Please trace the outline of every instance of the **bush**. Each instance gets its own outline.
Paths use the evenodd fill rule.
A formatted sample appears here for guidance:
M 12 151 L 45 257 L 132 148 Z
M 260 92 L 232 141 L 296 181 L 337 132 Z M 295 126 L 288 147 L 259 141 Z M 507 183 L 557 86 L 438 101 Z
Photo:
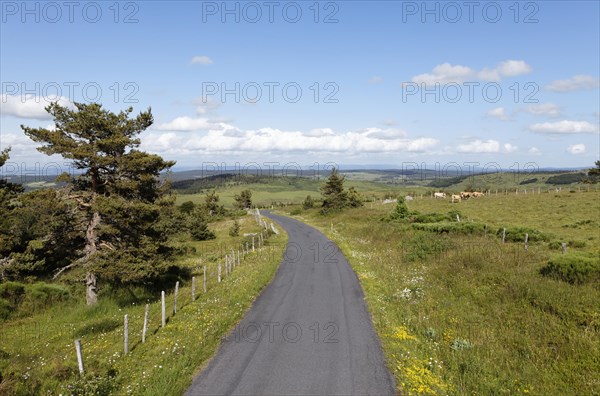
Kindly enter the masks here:
M 3 298 L 0 298 L 0 319 L 3 320 L 8 319 L 11 314 L 13 310 L 13 306 L 11 305 L 9 301 Z
M 237 219 L 236 219 L 233 224 L 230 228 L 229 231 L 229 235 L 233 237 L 239 236 L 240 229 L 240 225 Z
M 562 255 L 549 260 L 548 264 L 539 270 L 542 275 L 557 279 L 573 284 L 580 284 L 600 280 L 600 256 L 580 253 Z
M 528 242 L 545 241 L 549 241 L 549 235 L 542 232 L 538 230 L 526 227 L 507 227 L 506 232 L 505 241 L 510 242 L 524 242 L 525 234 L 528 234 Z M 503 231 L 502 227 L 497 230 L 496 235 L 501 238 Z
M 413 223 L 412 227 L 416 229 L 440 234 L 444 233 L 463 234 L 474 234 L 478 233 L 483 234 L 484 230 L 484 224 L 479 223 L 463 222 L 439 222 L 435 223 Z
M 401 197 L 401 196 L 397 198 L 397 203 L 395 207 L 390 213 L 387 217 L 386 219 L 390 221 L 401 220 L 406 219 L 409 215 L 410 213 L 406 205 L 404 197 Z
M 311 195 L 307 195 L 303 203 L 303 209 L 305 209 L 305 210 L 313 208 L 315 203 L 313 197 L 312 199 Z
M 7 300 L 9 304 L 15 307 L 19 305 L 24 298 L 26 289 L 24 284 L 17 282 L 8 282 L 0 284 L 0 298 Z
M 21 309 L 28 312 L 35 312 L 46 308 L 56 303 L 69 300 L 71 295 L 68 289 L 61 285 L 38 282 L 28 287 L 25 299 L 22 301 Z
M 298 208 L 293 209 L 290 213 L 292 215 L 300 215 L 302 213 L 302 209 Z
M 70 299 L 71 295 L 68 289 L 61 285 L 39 282 L 31 285 L 27 285 L 16 282 L 7 282 L 0 285 L 0 318 L 5 319 L 20 312 L 27 314 L 34 313 L 50 306 L 56 303 Z

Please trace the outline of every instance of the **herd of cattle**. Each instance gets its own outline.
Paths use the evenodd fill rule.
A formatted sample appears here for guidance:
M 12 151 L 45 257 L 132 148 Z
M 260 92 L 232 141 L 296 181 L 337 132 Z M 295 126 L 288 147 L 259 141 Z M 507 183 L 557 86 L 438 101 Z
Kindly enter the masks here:
M 481 192 L 462 192 L 458 195 L 452 194 L 451 197 L 451 201 L 452 203 L 456 202 L 460 202 L 461 200 L 465 200 L 470 198 L 474 198 L 483 197 L 485 194 Z M 447 197 L 446 193 L 442 192 L 438 192 L 434 193 L 434 198 L 441 198 L 443 199 L 448 198 Z

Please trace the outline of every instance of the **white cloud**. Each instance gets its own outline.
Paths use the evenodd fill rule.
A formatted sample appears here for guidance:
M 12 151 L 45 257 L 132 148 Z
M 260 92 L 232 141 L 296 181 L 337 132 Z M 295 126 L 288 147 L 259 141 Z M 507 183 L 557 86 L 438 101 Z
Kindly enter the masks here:
M 457 65 L 454 66 L 448 63 L 445 63 L 437 66 L 432 71 L 432 73 L 426 73 L 415 76 L 412 78 L 412 82 L 420 84 L 423 83 L 427 85 L 433 85 L 436 83 L 445 84 L 454 82 L 457 83 L 461 83 L 473 76 L 474 72 L 471 68 L 465 66 Z
M 212 59 L 211 58 L 207 56 L 202 55 L 200 56 L 194 56 L 191 61 L 191 64 L 195 64 L 208 65 L 213 63 Z
M 592 76 L 586 75 L 576 75 L 570 78 L 562 80 L 557 80 L 552 82 L 548 85 L 546 87 L 547 90 L 557 92 L 569 92 L 581 90 L 588 90 L 597 89 L 600 85 L 600 80 Z
M 328 128 L 314 129 L 308 132 L 294 131 L 284 131 L 273 128 L 265 128 L 243 131 L 228 125 L 229 129 L 210 129 L 206 132 L 179 134 L 172 131 L 166 133 L 152 132 L 144 141 L 143 145 L 145 149 L 172 154 L 182 154 L 205 153 L 212 154 L 233 153 L 292 153 L 296 152 L 309 153 L 334 153 L 348 155 L 370 153 L 423 152 L 434 147 L 439 143 L 436 139 L 423 137 L 412 139 L 405 138 L 405 131 L 395 130 L 382 130 L 378 128 L 369 128 L 359 131 L 337 132 Z M 187 117 L 178 117 L 182 119 Z
M 183 117 L 178 117 L 169 122 L 160 124 L 153 127 L 153 129 L 164 131 L 195 131 L 215 129 L 227 129 L 227 125 L 224 123 L 218 123 L 212 122 L 206 118 L 194 118 L 186 116 L 181 116 Z
M 394 128 L 383 129 L 375 128 L 370 128 L 366 135 L 371 138 L 374 138 L 386 140 L 392 140 L 396 139 L 405 138 L 407 135 L 406 131 L 400 129 Z
M 383 82 L 383 78 L 379 76 L 375 76 L 371 78 L 368 81 L 369 84 L 378 84 Z
M 335 135 L 335 132 L 330 128 L 316 128 L 304 133 L 304 135 L 308 137 L 313 137 L 330 136 Z
M 578 155 L 583 154 L 586 152 L 586 148 L 584 144 L 576 144 L 569 146 L 566 151 L 571 154 L 574 155 Z
M 500 150 L 500 143 L 495 140 L 488 140 L 484 141 L 477 139 L 468 143 L 459 145 L 457 148 L 457 151 L 463 153 L 498 153 Z
M 553 103 L 544 103 L 536 105 L 531 105 L 526 108 L 525 111 L 533 115 L 542 116 L 557 117 L 561 115 L 561 108 Z
M 531 147 L 528 151 L 529 154 L 534 155 L 541 155 L 541 151 L 537 148 L 535 147 Z
M 508 60 L 500 63 L 497 67 L 498 73 L 502 76 L 516 76 L 529 73 L 532 71 L 532 67 L 525 62 L 521 60 Z
M 453 65 L 446 63 L 435 66 L 431 73 L 426 73 L 417 75 L 412 78 L 412 82 L 420 84 L 433 85 L 437 83 L 443 84 L 454 83 L 460 84 L 470 80 L 499 81 L 505 77 L 512 77 L 532 72 L 532 67 L 522 60 L 507 60 L 499 63 L 495 68 L 486 67 L 479 71 L 477 71 L 469 67 L 460 65 Z
M 11 116 L 26 119 L 31 119 L 48 120 L 53 118 L 45 109 L 53 100 L 63 106 L 70 106 L 70 102 L 66 97 L 48 98 L 32 95 L 9 95 L 2 93 L 0 99 L 0 112 L 2 116 Z
M 503 107 L 498 107 L 490 110 L 486 113 L 488 117 L 492 117 L 502 121 L 507 121 L 511 118 L 506 114 L 506 109 Z
M 582 121 L 562 120 L 563 121 L 539 123 L 534 124 L 529 127 L 530 130 L 537 133 L 550 134 L 568 134 L 591 133 L 599 133 L 599 127 L 586 121 Z
M 518 147 L 509 143 L 507 143 L 503 145 L 505 153 L 512 153 L 518 150 Z

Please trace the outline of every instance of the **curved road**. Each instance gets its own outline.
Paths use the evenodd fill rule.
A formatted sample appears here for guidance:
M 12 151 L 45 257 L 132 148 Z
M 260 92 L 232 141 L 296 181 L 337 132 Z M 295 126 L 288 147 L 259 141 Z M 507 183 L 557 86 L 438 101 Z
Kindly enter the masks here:
M 395 395 L 394 379 L 386 367 L 380 345 L 364 302 L 362 289 L 356 276 L 344 256 L 334 244 L 316 229 L 293 219 L 264 212 L 266 216 L 276 221 L 287 231 L 289 238 L 286 256 L 272 281 L 264 290 L 240 323 L 223 342 L 216 355 L 193 382 L 185 395 L 357 395 L 361 394 L 380 395 Z

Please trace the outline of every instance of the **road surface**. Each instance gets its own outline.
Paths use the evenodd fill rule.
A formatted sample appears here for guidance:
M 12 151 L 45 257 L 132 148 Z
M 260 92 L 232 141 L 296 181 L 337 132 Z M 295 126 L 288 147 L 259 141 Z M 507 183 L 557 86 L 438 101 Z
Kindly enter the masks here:
M 193 382 L 185 395 L 395 395 L 394 379 L 386 367 L 380 345 L 364 302 L 362 289 L 356 276 L 344 256 L 334 244 L 316 229 L 293 219 L 264 212 L 266 216 L 274 220 L 287 231 L 289 238 L 285 257 L 273 280 L 264 290 L 240 323 L 224 340 L 216 355 Z

